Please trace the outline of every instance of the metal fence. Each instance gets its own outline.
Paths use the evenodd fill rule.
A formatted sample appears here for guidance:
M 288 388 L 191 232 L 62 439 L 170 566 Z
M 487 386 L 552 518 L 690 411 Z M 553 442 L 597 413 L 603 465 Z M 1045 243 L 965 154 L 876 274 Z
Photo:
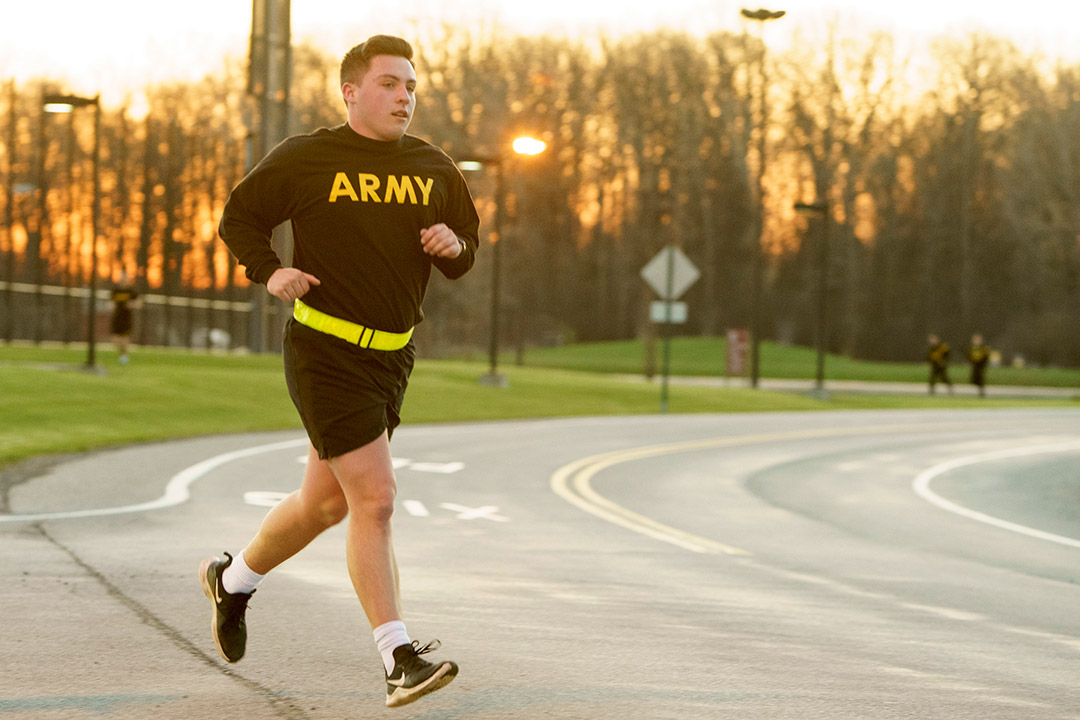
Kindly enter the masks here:
M 255 289 L 264 297 L 258 298 L 251 288 L 233 288 L 224 292 L 187 295 L 141 294 L 131 306 L 133 311 L 132 343 L 145 346 L 230 350 L 244 348 L 259 351 L 278 351 L 285 312 L 282 304 L 265 296 L 265 290 L 260 286 Z M 88 341 L 89 288 L 0 281 L 0 339 L 9 342 L 15 341 L 75 343 Z M 95 321 L 95 339 L 108 342 L 113 308 L 110 289 L 99 289 L 96 294 Z M 254 327 L 253 318 L 262 314 L 262 327 Z M 222 293 L 234 296 L 221 298 Z

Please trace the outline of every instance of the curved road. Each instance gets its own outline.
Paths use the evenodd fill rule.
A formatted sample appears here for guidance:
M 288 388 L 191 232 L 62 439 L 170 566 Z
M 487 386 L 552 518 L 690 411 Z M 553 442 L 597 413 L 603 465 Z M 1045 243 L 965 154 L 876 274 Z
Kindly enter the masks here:
M 1080 412 L 1067 410 L 752 414 L 584 419 L 403 427 L 392 444 L 400 478 L 395 533 L 410 633 L 421 641 L 438 636 L 463 673 L 448 689 L 401 710 L 384 709 L 381 667 L 345 571 L 342 529 L 334 528 L 270 576 L 250 603 L 248 657 L 233 667 L 220 661 L 208 634 L 209 609 L 194 574 L 202 555 L 240 550 L 271 503 L 298 483 L 305 446 L 297 432 L 217 437 L 122 449 L 79 458 L 11 491 L 12 516 L 0 517 L 0 718 L 356 718 L 380 715 L 428 719 L 565 718 L 672 718 L 1080 719 Z

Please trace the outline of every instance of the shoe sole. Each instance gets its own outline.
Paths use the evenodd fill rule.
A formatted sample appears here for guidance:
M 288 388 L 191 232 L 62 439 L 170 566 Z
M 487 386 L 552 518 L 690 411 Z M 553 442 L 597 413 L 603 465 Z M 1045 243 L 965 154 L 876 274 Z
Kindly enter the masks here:
M 411 689 L 398 688 L 393 695 L 387 697 L 386 707 L 399 707 L 410 704 L 424 696 L 442 688 L 449 684 L 457 676 L 458 668 L 449 662 L 444 662 L 440 668 L 425 682 Z
M 200 584 L 205 594 L 212 604 L 213 611 L 211 619 L 211 631 L 215 645 L 222 659 L 229 663 L 234 663 L 239 661 L 242 657 L 233 660 L 228 657 L 223 649 L 218 636 L 217 627 L 218 610 L 213 590 L 208 581 L 208 572 L 210 564 L 218 560 L 216 558 L 210 557 L 203 560 L 200 565 L 199 572 Z

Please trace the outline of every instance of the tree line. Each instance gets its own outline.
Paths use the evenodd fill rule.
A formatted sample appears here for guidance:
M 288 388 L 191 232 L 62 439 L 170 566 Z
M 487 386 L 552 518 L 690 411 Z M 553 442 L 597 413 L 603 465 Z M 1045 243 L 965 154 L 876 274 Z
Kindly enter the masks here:
M 711 336 L 758 321 L 764 339 L 812 345 L 820 290 L 826 288 L 828 350 L 869 359 L 920 359 L 929 331 L 962 345 L 973 332 L 982 332 L 996 349 L 1043 364 L 1080 365 L 1080 67 L 1023 53 L 1002 38 L 979 34 L 937 41 L 929 71 L 916 77 L 887 34 L 842 37 L 835 27 L 826 42 L 795 44 L 785 52 L 770 52 L 753 34 L 719 33 L 702 38 L 666 31 L 587 42 L 548 37 L 511 37 L 451 27 L 415 43 L 419 86 L 416 118 L 411 130 L 459 159 L 501 157 L 505 194 L 502 210 L 504 342 L 527 344 L 631 338 L 652 331 L 647 306 L 655 297 L 638 272 L 665 245 L 678 245 L 702 272 L 685 297 L 690 316 L 678 333 Z M 148 87 L 148 113 L 136 119 L 131 108 L 104 108 L 101 128 L 102 224 L 98 264 L 106 282 L 126 271 L 140 289 L 171 296 L 246 299 L 246 282 L 215 233 L 228 192 L 253 162 L 248 139 L 254 118 L 242 63 L 228 59 L 219 72 L 199 82 Z M 89 123 L 78 116 L 42 116 L 40 98 L 54 83 L 39 81 L 8 87 L 3 99 L 5 169 L 0 250 L 7 282 L 85 285 L 90 251 Z M 475 271 L 453 285 L 433 281 L 421 332 L 433 353 L 485 347 L 495 212 L 495 176 L 491 168 L 466 174 L 482 217 L 482 246 Z M 345 118 L 337 84 L 337 55 L 300 45 L 293 50 L 290 133 L 339 124 Z M 530 159 L 513 155 L 508 143 L 523 132 L 545 139 L 549 150 Z M 827 213 L 807 216 L 794 208 L 797 203 L 825 203 Z

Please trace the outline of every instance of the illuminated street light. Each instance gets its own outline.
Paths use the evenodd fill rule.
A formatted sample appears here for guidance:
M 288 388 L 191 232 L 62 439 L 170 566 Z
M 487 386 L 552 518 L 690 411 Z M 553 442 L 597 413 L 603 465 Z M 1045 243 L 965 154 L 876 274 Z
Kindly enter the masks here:
M 827 399 L 824 382 L 827 305 L 827 278 L 828 270 L 829 222 L 828 203 L 823 199 L 811 204 L 796 202 L 793 209 L 807 215 L 819 218 L 822 224 L 819 238 L 818 257 L 818 301 L 815 337 L 817 360 L 815 395 L 820 399 Z
M 546 143 L 538 139 L 526 136 L 522 136 L 515 139 L 512 144 L 513 150 L 519 154 L 533 156 L 540 154 L 546 149 Z
M 500 303 L 500 288 L 503 209 L 505 204 L 504 169 L 506 162 L 502 155 L 470 157 L 458 162 L 458 167 L 464 171 L 478 171 L 489 165 L 494 167 L 496 175 L 494 236 L 490 312 L 489 371 L 479 379 L 481 384 L 499 387 L 508 387 L 508 379 L 498 373 L 498 346 Z M 511 146 L 516 154 L 534 156 L 544 152 L 547 144 L 538 139 L 526 136 L 515 138 Z
M 94 107 L 94 128 L 92 158 L 92 175 L 93 197 L 91 246 L 91 267 L 89 287 L 88 328 L 88 352 L 86 362 L 86 369 L 96 371 L 96 315 L 98 235 L 101 199 L 99 176 L 100 118 L 100 94 L 90 98 L 71 95 L 44 95 L 42 99 L 42 107 L 45 112 L 54 113 L 72 113 L 76 108 Z
M 757 182 L 759 213 L 759 221 L 757 245 L 753 258 L 751 337 L 751 387 L 758 388 L 760 372 L 760 324 L 763 265 L 762 246 L 765 231 L 764 212 L 764 191 L 763 178 L 765 173 L 766 159 L 767 106 L 766 95 L 765 48 L 763 33 L 765 22 L 783 17 L 787 11 L 763 9 L 749 10 L 744 8 L 740 12 L 742 16 L 759 23 L 761 51 L 759 61 L 759 75 L 761 88 L 759 130 L 759 162 Z

